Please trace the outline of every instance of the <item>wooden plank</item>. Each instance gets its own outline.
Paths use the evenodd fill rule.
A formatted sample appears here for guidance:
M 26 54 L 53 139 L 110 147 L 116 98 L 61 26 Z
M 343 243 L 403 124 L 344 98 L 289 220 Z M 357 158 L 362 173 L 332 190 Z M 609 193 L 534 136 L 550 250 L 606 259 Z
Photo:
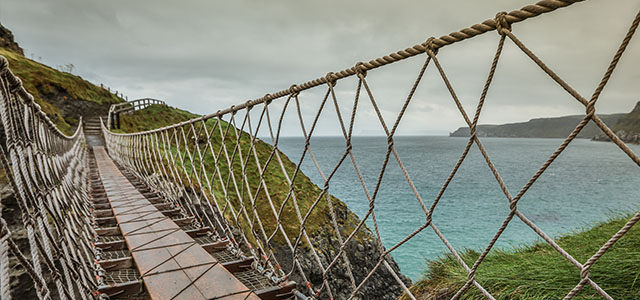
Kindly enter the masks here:
M 132 254 L 132 258 L 141 275 L 143 283 L 152 299 L 219 299 L 223 300 L 242 299 L 260 300 L 258 296 L 237 279 L 173 221 L 162 212 L 130 183 L 108 156 L 104 147 L 93 147 L 101 180 L 115 218 L 126 243 Z

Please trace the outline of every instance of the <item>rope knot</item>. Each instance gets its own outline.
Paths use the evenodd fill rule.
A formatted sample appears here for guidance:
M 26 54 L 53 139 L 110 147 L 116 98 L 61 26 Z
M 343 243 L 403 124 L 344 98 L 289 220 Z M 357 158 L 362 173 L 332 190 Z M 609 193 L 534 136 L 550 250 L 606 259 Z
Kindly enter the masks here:
M 252 106 L 252 102 L 251 100 L 247 100 L 245 103 L 246 110 L 248 111 L 252 109 L 253 105 Z
M 595 113 L 595 101 L 589 101 L 586 107 L 586 112 L 587 116 L 592 117 Z
M 334 86 L 335 86 L 337 81 L 337 77 L 333 72 L 329 72 L 325 77 L 325 79 L 326 83 L 333 87 Z
M 387 141 L 389 147 L 392 147 L 394 144 L 393 136 L 388 136 Z
M 433 56 L 437 55 L 439 48 L 434 43 L 435 38 L 433 37 L 429 37 L 424 44 L 427 54 L 431 55 L 429 56 Z
M 584 279 L 588 279 L 590 274 L 589 272 L 590 266 L 586 266 L 586 264 L 581 271 L 581 278 Z
M 511 25 L 507 20 L 506 15 L 507 17 L 507 12 L 502 11 L 497 13 L 495 19 L 497 32 L 501 35 L 505 35 L 505 30 L 507 31 L 511 31 Z
M 347 142 L 346 147 L 346 151 L 349 152 L 352 150 L 352 145 L 350 140 L 348 141 Z
M 356 75 L 361 78 L 362 78 L 366 77 L 367 73 L 367 71 L 365 67 L 363 62 L 357 62 L 354 68 L 355 68 Z
M 514 212 L 517 210 L 517 201 L 512 200 L 510 203 L 510 209 L 513 213 Z
M 10 82 L 12 81 L 9 82 L 10 86 L 9 85 L 9 90 L 11 93 L 15 93 L 22 87 L 22 83 L 21 79 L 16 77 L 15 80 L 16 81 Z
M 292 84 L 289 89 L 289 93 L 293 96 L 297 96 L 299 93 L 299 91 L 296 91 L 298 87 L 296 84 Z

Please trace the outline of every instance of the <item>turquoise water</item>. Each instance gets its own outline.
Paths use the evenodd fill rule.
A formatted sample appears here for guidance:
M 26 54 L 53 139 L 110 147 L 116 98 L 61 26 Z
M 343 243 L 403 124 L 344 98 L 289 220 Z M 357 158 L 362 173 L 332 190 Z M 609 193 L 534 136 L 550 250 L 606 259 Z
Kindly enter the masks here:
M 640 209 L 640 168 L 612 143 L 575 140 L 538 180 L 519 202 L 518 208 L 548 235 L 557 236 L 604 221 L 613 216 Z M 433 221 L 455 249 L 484 249 L 509 213 L 508 202 L 479 151 L 474 146 L 434 211 Z M 467 138 L 433 137 L 396 137 L 395 144 L 400 157 L 425 204 L 429 207 L 464 149 Z M 398 243 L 425 222 L 425 215 L 392 155 L 376 200 L 375 211 L 383 243 L 387 249 Z M 515 195 L 558 146 L 562 143 L 561 139 L 482 138 L 482 141 L 511 194 Z M 429 227 L 392 252 L 403 273 L 415 280 L 424 272 L 427 260 L 436 258 L 449 251 Z M 352 140 L 355 158 L 369 191 L 373 192 L 387 147 L 385 137 L 357 137 Z M 364 216 L 370 205 L 356 176 L 351 160 L 347 157 L 330 182 L 330 192 L 342 200 L 360 217 Z M 311 140 L 311 148 L 325 176 L 330 174 L 345 150 L 344 138 L 337 137 L 318 137 Z M 508 248 L 541 240 L 538 235 L 519 219 L 515 217 L 495 245 L 499 248 Z M 304 145 L 303 138 L 281 138 L 280 149 L 297 163 Z M 323 179 L 307 155 L 301 169 L 317 184 L 323 186 Z M 632 146 L 634 153 L 640 153 L 640 146 Z M 369 219 L 367 225 L 374 229 Z

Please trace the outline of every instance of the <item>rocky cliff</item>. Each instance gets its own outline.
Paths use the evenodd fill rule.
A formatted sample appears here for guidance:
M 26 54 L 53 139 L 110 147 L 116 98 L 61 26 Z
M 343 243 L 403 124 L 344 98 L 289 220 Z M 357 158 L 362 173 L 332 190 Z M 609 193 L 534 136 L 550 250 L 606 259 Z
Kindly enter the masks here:
M 0 25 L 0 48 L 4 48 L 12 51 L 21 55 L 25 55 L 23 50 L 14 39 L 13 33 L 8 29 L 1 24 Z
M 640 100 L 635 106 L 633 110 L 627 114 L 623 115 L 611 128 L 614 133 L 622 140 L 626 143 L 640 144 Z M 603 134 L 600 134 L 596 136 L 595 135 L 594 140 L 603 141 L 610 141 L 609 137 Z

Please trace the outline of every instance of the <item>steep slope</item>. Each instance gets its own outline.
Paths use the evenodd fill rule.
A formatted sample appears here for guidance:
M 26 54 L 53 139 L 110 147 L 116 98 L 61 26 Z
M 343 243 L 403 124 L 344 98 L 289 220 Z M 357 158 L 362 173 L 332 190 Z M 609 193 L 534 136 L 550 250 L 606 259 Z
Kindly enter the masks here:
M 640 100 L 631 112 L 622 116 L 615 125 L 611 126 L 612 131 L 626 143 L 631 143 L 640 144 Z M 608 141 L 611 140 L 606 136 L 604 134 L 600 134 L 593 139 L 597 140 Z
M 499 125 L 478 125 L 477 130 L 478 137 L 512 137 L 535 138 L 566 138 L 570 133 L 584 117 L 579 115 L 551 118 L 540 118 L 532 119 L 527 122 L 512 123 Z M 578 138 L 593 138 L 602 132 L 596 125 L 591 122 L 579 133 Z M 614 124 L 625 114 L 616 114 L 604 115 L 599 115 L 605 123 L 610 125 Z M 469 137 L 469 127 L 461 127 L 449 135 L 453 137 Z
M 319 202 L 311 214 L 305 228 L 325 267 L 341 248 L 329 214 L 328 201 L 324 200 Z M 129 115 L 121 115 L 121 132 L 130 132 L 155 128 L 183 121 L 198 116 L 187 112 L 164 106 L 153 105 Z M 372 232 L 364 227 L 355 236 L 354 240 L 346 245 L 346 252 L 353 268 L 356 282 L 360 282 L 375 265 L 380 254 Z M 388 271 L 380 269 L 368 282 L 363 289 L 367 299 L 396 299 L 402 291 Z M 289 191 L 284 174 L 275 160 L 263 167 L 267 169 L 264 181 L 277 208 L 282 203 Z M 297 199 L 302 215 L 306 214 L 322 190 L 303 174 L 298 174 L 294 183 Z M 343 202 L 331 196 L 331 202 L 336 214 L 338 226 L 343 237 L 352 233 L 359 219 Z M 303 243 L 297 255 L 305 269 L 305 273 L 314 286 L 322 286 L 322 271 L 317 264 L 310 248 Z M 345 268 L 339 265 L 328 275 L 335 299 L 347 299 L 351 290 L 351 284 Z M 212 130 L 218 121 L 210 118 L 207 122 L 208 131 L 212 134 L 210 147 L 213 151 L 204 152 L 203 162 L 210 177 L 214 171 L 214 158 L 210 152 L 218 153 L 222 148 L 222 138 L 218 130 Z M 255 202 L 257 214 L 262 220 L 266 232 L 274 232 L 277 222 L 272 213 L 265 193 L 261 192 L 256 195 Z M 293 242 L 297 236 L 300 226 L 292 202 L 288 201 L 283 210 L 282 223 L 289 239 Z M 290 270 L 292 254 L 285 243 L 284 236 L 279 233 L 274 236 L 273 243 L 276 257 L 284 270 Z M 246 179 L 252 191 L 257 190 L 260 183 L 259 171 L 255 160 L 249 159 L 246 166 Z M 255 146 L 258 159 L 264 164 L 274 147 L 258 139 Z M 250 226 L 255 225 L 254 215 L 250 215 L 251 220 L 241 217 L 236 223 L 231 216 L 225 213 L 229 223 L 246 232 L 250 232 Z M 242 131 L 238 144 L 243 157 L 249 154 L 251 137 Z M 225 193 L 219 180 L 214 180 L 212 190 L 220 205 L 224 206 Z M 236 178 L 243 178 L 241 160 L 239 155 L 232 156 L 233 173 Z M 203 150 L 207 144 L 206 139 L 203 135 L 195 136 L 189 135 L 194 131 L 198 132 L 200 127 L 196 126 L 194 130 L 187 132 L 186 140 L 197 140 Z M 227 189 L 227 196 L 235 207 L 240 207 L 240 201 L 248 197 L 240 197 L 231 189 Z M 295 164 L 280 152 L 286 172 L 291 176 L 295 169 Z M 230 169 L 226 160 L 222 159 L 217 162 L 223 178 L 228 178 Z M 224 143 L 229 151 L 234 151 L 236 144 L 236 136 L 227 136 Z M 185 170 L 198 169 L 201 163 L 195 154 L 194 162 L 183 162 Z M 295 272 L 290 278 L 301 284 L 305 281 Z M 232 125 L 225 122 L 220 123 L 223 132 Z M 388 262 L 398 271 L 397 265 L 391 257 Z M 251 203 L 246 200 L 244 207 L 252 207 Z M 328 299 L 328 295 L 322 295 L 319 299 Z
M 10 31 L 0 25 L 0 54 L 9 60 L 9 67 L 14 74 L 21 79 L 26 90 L 33 95 L 35 100 L 49 117 L 58 127 L 63 132 L 69 134 L 73 132 L 72 128 L 76 127 L 81 116 L 87 117 L 106 114 L 111 104 L 122 102 L 123 100 L 108 91 L 85 80 L 80 77 L 66 72 L 62 72 L 22 56 L 22 50 L 14 40 Z
M 494 250 L 486 257 L 477 270 L 475 279 L 497 299 L 562 299 L 580 280 L 580 270 L 570 263 L 548 244 L 541 242 L 533 245 L 509 250 Z M 627 234 L 615 243 L 590 269 L 590 278 L 615 299 L 640 299 L 640 288 L 637 281 L 640 276 L 640 226 L 634 226 Z M 468 278 L 466 272 L 452 255 L 448 255 L 439 259 L 428 262 L 428 268 L 422 279 L 414 284 L 411 289 L 418 299 L 449 299 L 464 285 Z M 555 240 L 558 244 L 580 262 L 584 263 L 589 258 L 628 221 L 629 217 L 620 217 L 595 226 L 587 230 L 570 234 Z M 575 299 L 599 299 L 603 298 L 588 284 Z M 460 254 L 468 265 L 472 265 L 481 253 L 475 251 L 467 250 Z M 477 288 L 472 286 L 460 299 L 480 299 L 484 298 Z M 408 299 L 405 295 L 402 300 Z

